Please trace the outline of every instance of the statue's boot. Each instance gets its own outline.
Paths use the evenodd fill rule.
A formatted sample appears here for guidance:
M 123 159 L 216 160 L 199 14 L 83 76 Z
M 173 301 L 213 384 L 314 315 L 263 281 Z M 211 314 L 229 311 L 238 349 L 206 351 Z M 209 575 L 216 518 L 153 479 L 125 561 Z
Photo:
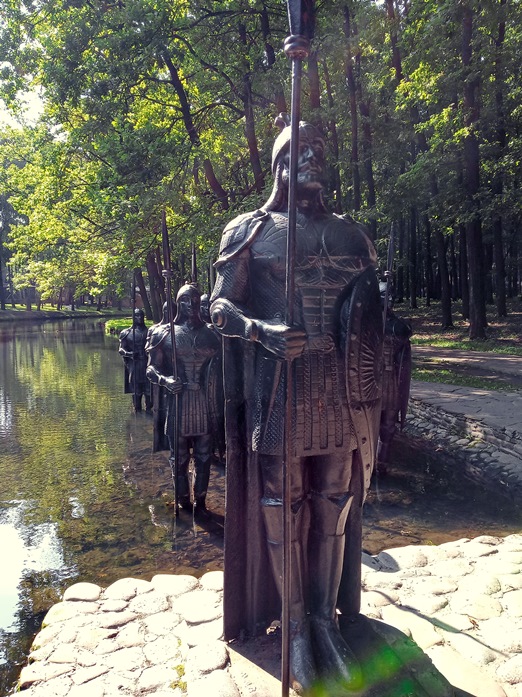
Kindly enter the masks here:
M 137 412 L 141 412 L 142 410 L 142 397 L 141 395 L 133 394 L 132 397 L 134 410 Z
M 190 498 L 190 491 L 188 473 L 189 460 L 178 463 L 177 474 L 175 481 L 176 491 L 178 504 L 183 510 L 192 511 L 192 504 Z M 174 461 L 171 457 L 170 463 L 174 478 L 175 474 L 174 469 Z
M 209 483 L 211 463 L 211 459 L 210 458 L 202 462 L 196 459 L 195 468 L 196 473 L 194 487 L 194 501 L 196 514 L 205 514 L 207 510 L 206 507 L 206 497 Z
M 389 456 L 391 443 L 382 441 L 379 437 L 376 458 L 376 469 L 379 475 L 383 475 L 387 474 L 387 468 L 389 460 Z
M 299 693 L 306 693 L 316 682 L 318 677 L 312 650 L 309 621 L 305 610 L 304 591 L 303 585 L 304 579 L 304 562 L 302 541 L 300 537 L 302 524 L 303 510 L 300 510 L 297 514 L 293 514 L 293 539 L 291 552 L 290 625 L 289 647 L 290 651 L 289 659 L 291 683 L 293 689 Z M 280 597 L 282 596 L 283 560 L 282 527 L 282 503 L 278 500 L 269 500 L 263 499 L 263 512 L 267 537 L 269 555 L 274 578 Z
M 314 653 L 319 672 L 324 678 L 332 679 L 349 692 L 359 689 L 362 684 L 362 673 L 359 663 L 342 636 L 339 627 L 336 610 L 337 598 L 342 573 L 345 541 L 344 530 L 352 498 L 346 495 L 335 498 L 328 498 L 314 493 L 312 497 L 312 518 L 314 526 L 319 522 L 320 528 L 311 529 L 309 545 L 309 570 L 311 601 L 311 615 L 310 620 Z

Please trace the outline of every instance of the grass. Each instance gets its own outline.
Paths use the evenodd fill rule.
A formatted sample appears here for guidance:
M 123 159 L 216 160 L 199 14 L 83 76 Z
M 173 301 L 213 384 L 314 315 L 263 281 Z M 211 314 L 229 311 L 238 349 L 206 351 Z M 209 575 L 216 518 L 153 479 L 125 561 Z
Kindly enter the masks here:
M 418 308 L 409 310 L 399 304 L 394 308 L 398 315 L 411 321 L 413 330 L 413 335 L 411 341 L 413 345 L 433 347 L 435 350 L 429 353 L 429 359 L 417 355 L 412 373 L 413 380 L 497 391 L 521 389 L 520 378 L 492 374 L 487 376 L 480 374 L 480 370 L 473 374 L 473 365 L 455 364 L 449 359 L 447 353 L 443 356 L 438 355 L 436 349 L 474 351 L 499 355 L 522 356 L 522 299 L 511 299 L 508 306 L 508 316 L 504 318 L 496 317 L 495 308 L 489 305 L 487 309 L 487 340 L 469 340 L 469 322 L 462 317 L 461 303 L 454 303 L 452 309 L 453 327 L 445 329 L 441 327 L 441 314 L 440 303 L 434 302 L 427 308 L 420 300 Z M 447 367 L 451 361 L 451 368 Z
M 507 317 L 497 318 L 494 306 L 487 306 L 487 340 L 469 340 L 469 321 L 462 318 L 462 303 L 454 302 L 452 306 L 452 315 L 453 327 L 444 329 L 441 325 L 441 311 L 439 302 L 432 302 L 428 307 L 419 299 L 419 308 L 409 309 L 404 305 L 396 305 L 395 310 L 399 316 L 407 318 L 411 321 L 413 329 L 412 344 L 459 350 L 487 352 L 502 354 L 522 355 L 522 299 L 517 298 L 509 300 Z
M 464 374 L 459 372 L 438 367 L 427 368 L 425 367 L 416 367 L 412 369 L 412 380 L 434 383 L 445 384 L 488 390 L 505 391 L 513 391 L 515 388 L 505 383 L 478 376 Z
M 118 335 L 124 329 L 132 325 L 132 315 L 127 317 L 120 317 L 116 319 L 111 319 L 105 322 L 105 332 L 114 335 Z M 153 323 L 153 321 L 145 320 L 146 327 L 150 327 Z
M 127 314 L 128 310 L 119 310 L 113 307 L 103 307 L 99 312 L 96 305 L 85 305 L 77 306 L 73 312 L 69 306 L 62 306 L 61 310 L 46 304 L 41 306 L 40 310 L 36 310 L 36 305 L 33 305 L 31 310 L 27 310 L 26 306 L 17 304 L 13 308 L 9 303 L 4 310 L 0 310 L 0 321 L 25 320 L 37 320 L 46 319 L 51 320 L 55 319 L 91 317 L 95 316 L 104 317 L 110 316 L 121 317 L 123 311 Z
M 470 351 L 485 352 L 508 355 L 513 355 L 522 356 L 522 346 L 515 341 L 500 345 L 490 340 L 481 341 L 477 340 L 469 341 L 471 340 L 454 340 L 443 338 L 439 339 L 431 337 L 429 338 L 422 338 L 412 337 L 411 341 L 412 345 L 425 346 L 431 346 L 441 348 Z

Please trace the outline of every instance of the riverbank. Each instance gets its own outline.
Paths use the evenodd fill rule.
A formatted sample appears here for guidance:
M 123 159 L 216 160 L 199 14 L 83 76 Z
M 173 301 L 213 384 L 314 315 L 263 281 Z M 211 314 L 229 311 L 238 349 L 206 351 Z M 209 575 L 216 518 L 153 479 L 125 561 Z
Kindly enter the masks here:
M 98 318 L 105 319 L 113 317 L 124 317 L 132 315 L 132 310 L 128 308 L 121 310 L 114 308 L 103 308 L 100 312 L 91 307 L 83 307 L 80 309 L 74 310 L 58 310 L 54 309 L 48 310 L 36 310 L 12 309 L 0 310 L 0 322 L 35 321 L 51 321 L 69 319 Z
M 239 697 L 247 694 L 270 697 L 279 693 L 279 631 L 255 641 L 240 641 L 227 645 L 222 639 L 222 572 L 207 572 L 200 580 L 188 575 L 156 575 L 149 581 L 125 578 L 104 589 L 92 583 L 76 583 L 65 592 L 63 600 L 49 610 L 29 656 L 29 665 L 22 670 L 19 685 L 26 697 L 114 697 L 118 695 L 154 695 L 158 697 Z M 486 536 L 433 546 L 410 546 L 362 556 L 362 623 L 370 624 L 382 653 L 364 654 L 360 645 L 355 649 L 371 687 L 353 697 L 384 697 L 392 694 L 402 697 L 522 697 L 522 533 L 501 538 Z

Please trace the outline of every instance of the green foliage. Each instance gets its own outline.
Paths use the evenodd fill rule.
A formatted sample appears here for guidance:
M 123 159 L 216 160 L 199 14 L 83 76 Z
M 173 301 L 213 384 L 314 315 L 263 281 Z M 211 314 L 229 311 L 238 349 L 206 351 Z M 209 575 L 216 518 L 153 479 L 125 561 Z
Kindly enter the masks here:
M 44 98 L 44 113 L 38 126 L 4 132 L 0 145 L 4 167 L 0 177 L 1 190 L 15 213 L 7 236 L 19 287 L 35 285 L 42 295 L 56 294 L 60 289 L 97 294 L 110 287 L 121 296 L 128 291 L 130 271 L 142 267 L 160 242 L 160 218 L 165 209 L 175 260 L 196 244 L 201 275 L 216 256 L 222 227 L 238 212 L 254 208 L 267 199 L 275 109 L 290 98 L 290 70 L 281 45 L 288 32 L 285 6 L 262 0 L 230 0 L 210 6 L 197 0 L 130 0 L 124 3 L 80 2 L 27 3 L 23 0 L 3 2 L 4 16 L 0 26 L 0 95 L 13 110 L 20 110 L 22 90 L 39 88 Z M 417 0 L 407 3 L 335 2 L 319 6 L 314 47 L 318 54 L 320 108 L 310 106 L 311 86 L 304 69 L 302 116 L 323 124 L 334 156 L 333 132 L 338 136 L 339 152 L 332 166 L 340 173 L 342 205 L 349 211 L 354 201 L 353 122 L 348 106 L 347 65 L 352 66 L 356 85 L 361 203 L 356 217 L 377 224 L 380 259 L 385 257 L 389 222 L 415 214 L 448 237 L 480 211 L 487 242 L 497 216 L 502 215 L 506 247 L 516 238 L 522 205 L 519 176 L 522 147 L 519 68 L 522 44 L 522 7 L 519 3 Z M 463 147 L 471 135 L 480 142 L 481 188 L 471 203 L 462 184 Z M 463 98 L 465 84 L 475 81 L 480 85 L 480 119 L 469 122 Z M 462 64 L 462 16 L 468 6 L 473 18 L 472 53 L 469 67 Z M 369 169 L 374 180 L 375 202 L 370 189 Z M 505 144 L 500 144 L 499 127 L 505 130 Z M 505 22 L 505 38 L 500 42 L 500 28 Z M 408 254 L 404 251 L 403 267 L 408 270 Z M 347 10 L 352 29 L 347 33 Z M 502 179 L 502 191 L 493 186 Z

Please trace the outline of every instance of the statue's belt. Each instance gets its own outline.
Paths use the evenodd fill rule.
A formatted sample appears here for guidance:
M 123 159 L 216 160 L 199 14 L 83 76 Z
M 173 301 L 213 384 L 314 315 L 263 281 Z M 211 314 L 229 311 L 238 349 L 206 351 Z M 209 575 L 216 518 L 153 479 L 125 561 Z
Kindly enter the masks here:
M 187 391 L 191 391 L 193 392 L 200 391 L 201 387 L 199 383 L 191 382 L 186 382 L 188 383 L 183 383 L 183 389 Z
M 305 351 L 318 351 L 328 353 L 335 349 L 335 344 L 332 336 L 325 334 L 327 335 L 308 336 L 306 344 Z

